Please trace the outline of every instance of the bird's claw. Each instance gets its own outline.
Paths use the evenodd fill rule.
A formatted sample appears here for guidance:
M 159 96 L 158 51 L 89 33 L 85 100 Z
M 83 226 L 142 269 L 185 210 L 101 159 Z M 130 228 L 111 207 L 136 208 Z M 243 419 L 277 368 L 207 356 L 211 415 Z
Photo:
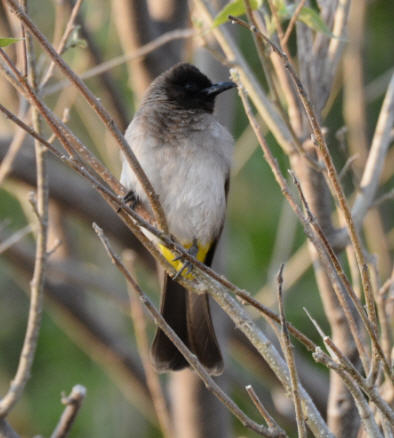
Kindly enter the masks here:
M 173 278 L 175 280 L 184 273 L 186 274 L 186 275 L 191 273 L 193 269 L 193 263 L 187 260 L 185 261 L 184 261 L 183 265 L 175 274 Z M 192 245 L 187 251 L 191 256 L 196 257 L 198 253 L 198 246 L 196 240 L 194 240 Z M 183 260 L 184 257 L 181 254 L 173 259 L 174 262 L 177 261 Z
M 128 204 L 130 204 L 130 208 L 133 209 L 135 208 L 139 201 L 134 191 L 131 190 L 127 192 L 122 199 L 123 203 L 127 205 Z M 122 207 L 119 207 L 117 211 L 117 213 L 119 213 Z

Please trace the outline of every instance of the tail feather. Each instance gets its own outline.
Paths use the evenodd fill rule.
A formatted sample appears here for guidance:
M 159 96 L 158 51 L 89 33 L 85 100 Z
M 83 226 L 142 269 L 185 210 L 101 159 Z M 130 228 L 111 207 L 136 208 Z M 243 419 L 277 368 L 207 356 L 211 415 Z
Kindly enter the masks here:
M 187 310 L 187 316 L 188 340 L 190 350 L 194 352 L 200 361 L 209 371 L 213 375 L 220 375 L 223 371 L 223 361 L 213 325 L 210 309 L 208 294 L 199 295 L 191 292 L 187 292 L 186 304 Z
M 167 275 L 163 285 L 163 291 L 161 305 L 161 311 L 164 318 L 193 353 L 197 356 L 200 361 L 208 370 L 210 374 L 217 375 L 221 373 L 223 369 L 223 361 L 211 318 L 209 302 L 207 295 L 198 295 L 194 293 L 186 291 L 183 287 L 169 277 Z M 158 371 L 179 370 L 188 366 L 187 362 L 171 341 L 167 337 L 161 329 L 158 329 L 152 345 L 152 356 L 155 367 Z
M 161 312 L 165 320 L 169 324 L 182 340 L 182 341 L 188 345 L 188 340 L 186 316 L 186 298 L 185 289 L 179 284 L 171 279 L 169 276 L 165 275 L 162 287 L 161 308 Z M 152 345 L 151 352 L 152 357 L 155 368 L 159 371 L 175 370 L 179 370 L 188 366 L 187 362 L 175 346 L 162 330 L 158 328 Z

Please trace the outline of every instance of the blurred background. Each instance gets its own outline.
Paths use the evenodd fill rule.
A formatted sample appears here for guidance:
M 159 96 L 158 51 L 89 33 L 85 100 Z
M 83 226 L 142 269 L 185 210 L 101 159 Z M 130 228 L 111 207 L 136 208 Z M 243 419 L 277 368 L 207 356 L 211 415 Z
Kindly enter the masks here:
M 161 435 L 137 349 L 133 324 L 129 316 L 129 301 L 125 281 L 109 261 L 91 226 L 94 220 L 104 229 L 119 252 L 132 247 L 133 269 L 144 290 L 158 303 L 158 289 L 153 262 L 117 217 L 91 187 L 70 169 L 49 156 L 50 210 L 50 234 L 49 249 L 57 247 L 49 260 L 42 327 L 31 377 L 22 398 L 8 420 L 22 436 L 50 436 L 63 409 L 60 397 L 78 383 L 87 387 L 87 396 L 69 437 L 157 437 Z M 284 273 L 286 312 L 290 321 L 318 343 L 319 338 L 302 309 L 305 305 L 324 328 L 328 329 L 301 227 L 287 206 L 262 155 L 235 91 L 218 98 L 217 115 L 233 134 L 236 142 L 226 225 L 215 267 L 237 285 L 255 295 L 265 304 L 277 311 L 275 277 L 280 264 L 292 260 L 289 287 L 286 267 Z M 187 2 L 174 0 L 161 1 L 84 0 L 64 58 L 74 71 L 86 78 L 87 84 L 108 110 L 122 130 L 126 128 L 147 86 L 156 75 L 181 60 L 193 62 L 214 81 L 228 80 L 228 68 L 218 61 L 219 50 L 208 35 L 204 41 L 189 30 L 145 56 L 127 60 L 124 55 L 135 55 L 140 47 L 174 29 L 199 29 L 199 17 Z M 34 258 L 34 240 L 29 227 L 33 217 L 27 198 L 35 183 L 34 158 L 31 139 L 22 137 L 9 120 L 0 117 L 0 158 L 2 164 L 11 146 L 16 153 L 10 168 L 0 173 L 0 242 L 21 229 L 23 237 L 0 255 L 0 394 L 5 393 L 16 368 L 25 331 L 29 304 L 27 296 Z M 218 381 L 236 402 L 254 419 L 260 418 L 244 389 L 245 385 L 252 384 L 276 419 L 294 436 L 296 429 L 291 405 L 273 374 L 227 318 L 217 310 L 215 318 L 225 354 L 225 373 Z M 394 12 L 392 0 L 367 1 L 365 13 L 360 22 L 363 83 L 365 87 L 365 137 L 368 149 L 393 66 Z M 56 68 L 44 91 L 47 104 L 60 117 L 68 110 L 68 125 L 117 177 L 120 173 L 119 151 L 101 123 L 74 89 L 64 82 L 64 78 Z M 210 431 L 198 436 L 238 436 L 257 437 L 228 414 L 185 372 L 185 376 L 174 379 L 167 375 L 159 376 L 174 407 L 180 384 L 188 392 L 196 391 L 209 408 L 201 419 Z M 342 66 L 339 70 L 323 122 L 336 166 L 341 169 L 349 157 L 363 149 L 350 151 L 343 137 L 348 115 L 345 106 L 349 71 Z M 59 42 L 74 1 L 37 0 L 28 3 L 30 16 L 50 41 Z M 393 201 L 380 205 L 379 218 L 383 235 L 364 234 L 370 252 L 377 255 L 379 270 L 383 279 L 390 275 L 394 243 Z M 321 411 L 326 411 L 328 372 L 316 364 L 304 348 L 296 344 L 300 375 Z M 248 31 L 226 24 L 257 77 L 265 84 L 251 35 Z M 23 111 L 23 103 L 5 80 L 0 78 L 0 102 L 15 113 Z M 394 151 L 392 147 L 388 152 L 379 190 L 381 195 L 394 187 Z M 0 5 L 0 36 L 20 36 L 20 24 Z M 288 159 L 269 133 L 267 137 L 283 172 L 287 175 Z M 346 193 L 352 194 L 358 169 L 344 179 Z M 35 44 L 39 72 L 45 71 L 49 62 Z M 7 48 L 7 53 L 16 60 L 17 44 Z M 147 329 L 150 340 L 155 328 L 150 320 Z M 374 209 L 365 221 L 376 221 Z M 105 72 L 99 74 L 93 69 L 104 66 Z M 295 42 L 291 37 L 289 47 L 295 51 Z M 114 58 L 119 65 L 106 66 Z M 50 137 L 50 131 L 44 128 L 45 136 Z

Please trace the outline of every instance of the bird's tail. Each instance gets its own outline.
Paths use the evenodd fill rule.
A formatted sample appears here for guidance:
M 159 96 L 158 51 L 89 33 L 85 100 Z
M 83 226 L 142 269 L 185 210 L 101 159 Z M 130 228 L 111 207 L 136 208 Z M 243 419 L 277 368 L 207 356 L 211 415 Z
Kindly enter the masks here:
M 193 353 L 197 356 L 199 360 L 207 369 L 210 374 L 217 375 L 223 371 L 223 361 L 211 318 L 208 296 L 206 294 L 200 295 L 187 291 L 179 284 L 166 275 L 162 288 L 161 311 L 164 318 Z M 189 365 L 182 355 L 161 329 L 158 328 L 152 346 L 152 357 L 155 367 L 158 371 L 179 370 Z

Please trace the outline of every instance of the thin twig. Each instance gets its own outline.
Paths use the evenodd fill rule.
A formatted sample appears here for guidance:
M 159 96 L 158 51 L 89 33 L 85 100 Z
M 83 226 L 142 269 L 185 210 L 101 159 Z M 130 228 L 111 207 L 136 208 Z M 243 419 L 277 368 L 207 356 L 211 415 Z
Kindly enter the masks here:
M 169 236 L 155 228 L 150 223 L 146 221 L 133 210 L 124 204 L 121 198 L 104 185 L 80 162 L 72 157 L 68 157 L 58 152 L 55 148 L 17 117 L 0 104 L 0 110 L 4 112 L 11 120 L 43 144 L 59 159 L 64 162 L 75 170 L 92 184 L 115 211 L 120 213 L 121 218 L 153 256 L 164 266 L 171 271 L 172 267 L 157 248 L 145 235 L 141 230 L 140 227 L 146 228 L 162 240 L 169 248 L 177 251 L 188 259 L 196 263 L 196 259 L 189 254 L 181 245 L 175 243 Z M 48 109 L 39 106 L 44 116 L 53 125 L 52 127 L 59 137 L 59 139 L 65 148 L 72 148 L 67 139 L 57 125 L 58 121 L 53 119 Z M 97 160 L 98 171 L 104 176 L 107 171 Z M 112 179 L 103 177 L 104 181 L 111 187 Z M 202 262 L 200 268 L 205 266 Z M 119 207 L 123 208 L 120 212 Z
M 272 0 L 267 0 L 267 2 L 271 11 L 271 13 L 276 25 L 276 29 L 278 34 L 279 39 L 281 42 L 284 36 L 282 27 L 281 23 L 276 6 L 276 4 L 274 4 Z
M 385 159 L 391 139 L 391 133 L 394 122 L 394 73 L 390 81 L 381 109 L 365 168 L 360 185 L 360 193 L 357 197 L 353 205 L 352 214 L 354 216 L 356 225 L 360 225 L 368 209 L 373 201 L 383 168 Z
M 30 304 L 27 327 L 24 341 L 16 373 L 5 396 L 0 400 L 0 418 L 7 416 L 22 395 L 26 384 L 30 376 L 37 345 L 41 322 L 43 302 L 43 289 L 45 277 L 47 258 L 48 213 L 48 201 L 49 197 L 48 188 L 48 181 L 45 152 L 45 148 L 38 142 L 35 142 L 37 183 L 37 200 L 32 202 L 33 210 L 36 214 L 37 223 L 36 250 L 33 277 L 30 284 Z M 27 58 L 29 62 L 29 79 L 31 88 L 36 88 L 35 67 L 35 62 L 30 35 L 28 35 L 26 43 L 27 51 Z M 38 112 L 34 111 L 32 113 L 34 131 L 40 132 L 40 122 Z M 15 68 L 15 72 L 19 73 Z
M 323 231 L 313 215 L 303 193 L 300 183 L 293 172 L 289 172 L 293 175 L 294 182 L 299 192 L 301 200 L 307 213 L 308 219 L 312 227 L 318 235 L 323 243 L 325 248 L 346 291 L 356 308 L 361 318 L 374 346 L 383 362 L 387 374 L 390 375 L 389 369 L 389 365 L 385 357 L 376 334 L 374 330 L 371 322 L 365 312 L 361 302 L 356 295 L 346 275 L 338 258 L 329 243 Z M 358 350 L 366 373 L 367 371 L 368 360 L 362 343 L 359 336 L 357 324 L 347 303 L 341 291 L 334 288 L 338 298 L 345 313 L 347 320 Z
M 256 393 L 252 385 L 247 385 L 245 388 L 249 396 L 259 412 L 265 420 L 267 424 L 272 430 L 276 430 L 279 434 L 277 436 L 283 438 L 288 436 L 284 431 L 273 418 L 268 411 L 264 406 L 261 400 Z
M 293 178 L 294 183 L 299 193 L 301 201 L 307 214 L 308 220 L 312 227 L 320 238 L 323 243 L 328 254 L 335 268 L 335 270 L 345 287 L 348 293 L 359 312 L 362 319 L 369 327 L 369 322 L 362 306 L 354 292 L 349 282 L 335 253 L 332 249 L 325 235 L 310 209 L 303 192 L 302 188 L 298 179 L 292 171 L 289 171 Z M 368 372 L 369 361 L 364 346 L 359 337 L 359 328 L 346 299 L 340 289 L 337 297 L 342 307 L 348 323 L 363 365 L 365 372 Z M 336 288 L 334 292 L 338 292 Z
M 285 33 L 282 39 L 281 40 L 281 45 L 283 46 L 287 46 L 287 43 L 292 31 L 293 31 L 297 19 L 304 5 L 306 0 L 300 0 L 292 16 L 288 25 Z
M 341 366 L 331 359 L 327 355 L 321 354 L 322 352 L 319 347 L 313 355 L 313 356 L 316 361 L 337 372 L 345 384 L 352 395 L 359 413 L 362 422 L 365 428 L 368 437 L 375 438 L 383 438 L 375 421 L 371 410 L 363 394 L 356 384 L 351 379 Z
M 65 438 L 68 434 L 72 426 L 81 407 L 83 401 L 86 395 L 86 388 L 83 386 L 78 384 L 73 387 L 71 393 L 67 398 L 63 394 L 61 401 L 66 406 L 58 423 L 50 438 Z
M 330 354 L 339 360 L 344 371 L 345 371 L 349 374 L 349 378 L 353 379 L 354 383 L 363 390 L 364 393 L 374 402 L 376 406 L 390 423 L 394 426 L 394 413 L 387 402 L 379 395 L 376 386 L 367 382 L 367 379 L 363 378 L 357 369 L 351 362 L 339 349 L 329 336 L 326 335 L 317 322 L 311 315 L 305 307 L 303 309 L 323 340 Z
M 74 29 L 74 24 L 82 4 L 82 0 L 77 0 L 73 8 L 66 26 L 62 37 L 56 49 L 60 56 L 62 54 L 65 48 L 67 42 L 71 34 Z M 47 70 L 38 87 L 39 91 L 42 90 L 45 85 L 48 81 L 52 75 L 56 63 L 52 60 Z
M 286 318 L 285 318 L 283 298 L 283 271 L 284 265 L 282 264 L 279 270 L 277 278 L 278 286 L 278 298 L 281 328 L 282 346 L 289 371 L 290 379 L 290 384 L 296 416 L 298 436 L 300 438 L 305 438 L 307 434 L 304 417 L 303 415 L 301 401 L 298 389 L 298 381 L 299 381 L 294 358 L 293 347 L 291 343 Z

